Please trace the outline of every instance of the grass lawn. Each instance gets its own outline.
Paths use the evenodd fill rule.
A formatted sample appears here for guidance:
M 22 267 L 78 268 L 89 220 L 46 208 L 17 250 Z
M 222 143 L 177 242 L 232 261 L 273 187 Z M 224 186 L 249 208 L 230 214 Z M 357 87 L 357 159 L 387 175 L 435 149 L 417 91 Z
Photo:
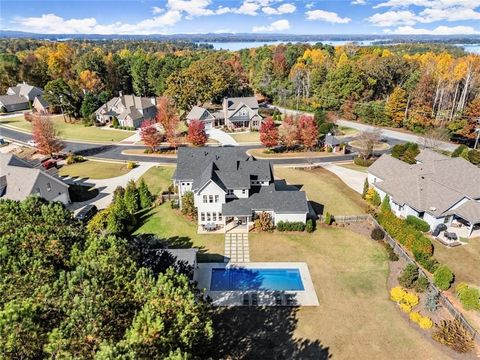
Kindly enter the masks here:
M 480 286 L 480 238 L 477 237 L 469 240 L 469 244 L 452 248 L 448 248 L 434 240 L 432 242 L 434 246 L 434 257 L 438 259 L 440 263 L 448 265 L 451 268 L 455 275 L 455 283 L 464 282 Z
M 153 194 L 159 194 L 163 191 L 167 190 L 168 187 L 172 182 L 171 178 L 175 170 L 175 166 L 157 166 L 151 168 L 146 172 L 141 177 L 145 182 Z
M 259 142 L 260 141 L 259 136 L 259 132 L 257 131 L 249 131 L 251 132 L 239 133 L 228 133 L 239 143 Z
M 332 214 L 341 215 L 353 215 L 364 214 L 366 209 L 366 205 L 360 195 L 346 185 L 339 177 L 325 169 L 321 168 L 310 170 L 303 170 L 276 166 L 274 172 L 276 178 L 281 179 L 285 179 L 289 184 L 302 186 L 301 189 L 306 191 L 308 199 L 314 203 L 314 207 L 317 213 L 324 213 L 327 211 Z
M 224 244 L 224 234 L 201 235 L 197 234 L 197 228 L 196 221 L 192 221 L 184 217 L 179 210 L 171 209 L 169 201 L 165 203 L 156 207 L 141 220 L 142 224 L 135 232 L 137 234 L 154 234 L 168 242 L 172 248 L 185 248 L 196 247 L 200 249 L 198 260 L 201 262 L 223 262 Z
M 373 150 L 376 151 L 386 150 L 390 148 L 390 145 L 387 143 L 381 142 L 374 144 Z M 360 141 L 359 140 L 356 140 L 349 142 L 349 145 L 355 148 L 362 148 L 362 145 Z
M 115 177 L 123 175 L 131 171 L 127 169 L 126 164 L 120 163 L 94 161 L 92 160 L 86 160 L 88 161 L 63 166 L 59 171 L 59 176 L 66 176 L 84 178 L 99 179 L 103 179 Z
M 348 136 L 354 135 L 360 132 L 359 131 L 359 130 L 353 128 L 340 126 L 338 129 L 342 134 L 343 135 L 350 135 Z
M 368 167 L 365 167 L 357 165 L 352 162 L 352 163 L 341 164 L 337 164 L 340 166 L 349 169 L 366 173 L 368 172 Z
M 277 234 L 250 234 L 250 257 L 252 261 L 292 261 L 307 262 L 320 304 L 318 307 L 305 307 L 297 309 L 279 308 L 246 309 L 242 308 L 217 308 L 215 319 L 218 351 L 221 358 L 263 359 L 267 358 L 290 359 L 327 359 L 328 355 L 335 359 L 405 359 L 412 357 L 422 359 L 445 359 L 440 347 L 436 347 L 426 340 L 429 336 L 423 337 L 420 331 L 415 329 L 388 298 L 387 280 L 388 266 L 384 250 L 375 242 L 346 229 L 334 228 L 319 228 L 315 233 L 295 235 Z
M 59 132 L 59 137 L 65 139 L 93 141 L 110 142 L 118 142 L 132 135 L 134 133 L 130 131 L 110 130 L 105 130 L 96 126 L 85 127 L 80 121 L 75 123 L 65 123 L 61 115 L 56 115 L 51 118 L 55 125 L 56 130 Z M 7 118 L 0 118 L 0 123 L 18 128 L 31 132 L 31 123 L 27 122 L 22 115 L 22 116 Z

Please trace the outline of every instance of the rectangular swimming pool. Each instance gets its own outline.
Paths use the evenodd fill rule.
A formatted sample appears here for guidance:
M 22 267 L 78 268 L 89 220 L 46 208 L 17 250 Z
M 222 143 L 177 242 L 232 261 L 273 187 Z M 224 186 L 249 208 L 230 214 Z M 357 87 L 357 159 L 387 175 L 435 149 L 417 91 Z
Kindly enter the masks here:
M 301 279 L 300 270 L 295 268 L 287 269 L 257 268 L 212 268 L 211 273 L 210 291 L 258 290 L 297 291 L 303 291 L 304 287 Z

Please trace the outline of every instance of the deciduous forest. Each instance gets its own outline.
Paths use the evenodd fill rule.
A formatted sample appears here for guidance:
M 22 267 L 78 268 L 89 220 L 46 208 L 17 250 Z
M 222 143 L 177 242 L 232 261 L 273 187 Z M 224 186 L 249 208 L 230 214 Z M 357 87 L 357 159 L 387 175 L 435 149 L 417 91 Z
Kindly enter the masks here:
M 461 49 L 439 45 L 408 45 L 362 47 L 351 45 L 334 47 L 327 45 L 289 44 L 241 50 L 237 52 L 216 51 L 199 47 L 192 43 L 171 43 L 147 41 L 108 41 L 88 42 L 78 41 L 56 42 L 33 40 L 1 40 L 0 45 L 0 92 L 4 94 L 7 88 L 21 81 L 44 88 L 46 99 L 55 106 L 63 105 L 65 113 L 73 117 L 89 120 L 94 110 L 108 98 L 121 92 L 145 96 L 171 96 L 180 111 L 188 111 L 191 106 L 211 101 L 219 103 L 224 96 L 241 96 L 255 93 L 280 106 L 309 110 L 323 109 L 343 118 L 384 126 L 403 128 L 421 133 L 433 128 L 443 128 L 446 135 L 456 134 L 473 138 L 476 120 L 480 117 L 480 56 L 464 53 Z

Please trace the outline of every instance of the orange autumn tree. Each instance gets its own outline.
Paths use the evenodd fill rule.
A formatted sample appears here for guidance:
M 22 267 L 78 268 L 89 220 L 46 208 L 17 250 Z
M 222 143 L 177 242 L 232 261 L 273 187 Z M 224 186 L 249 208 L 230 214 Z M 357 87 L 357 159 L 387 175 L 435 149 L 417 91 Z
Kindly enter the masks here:
M 140 131 L 140 136 L 145 145 L 149 148 L 151 152 L 155 152 L 156 148 L 160 145 L 163 139 L 162 134 L 158 130 L 156 126 L 154 121 L 144 121 L 141 126 Z
M 280 143 L 287 148 L 291 148 L 296 145 L 299 137 L 298 132 L 298 128 L 297 123 L 292 116 L 286 116 L 279 128 L 279 135 Z
M 162 127 L 164 131 L 166 139 L 170 146 L 174 148 L 178 147 L 179 141 L 178 127 L 180 120 L 177 114 L 176 109 L 171 99 L 167 97 L 161 97 L 158 102 L 157 107 L 156 120 Z
M 263 145 L 268 148 L 274 147 L 278 145 L 279 135 L 278 129 L 277 129 L 272 117 L 269 117 L 263 120 L 259 130 L 260 136 L 260 140 Z
M 60 152 L 65 146 L 58 138 L 58 134 L 54 127 L 54 125 L 50 118 L 50 116 L 46 115 L 34 114 L 32 122 L 32 132 L 33 138 L 36 144 L 37 149 L 39 153 L 49 155 Z
M 315 122 L 313 117 L 311 116 L 302 115 L 298 121 L 298 130 L 299 140 L 302 145 L 307 149 L 311 149 L 317 145 L 318 137 L 318 129 Z
M 199 120 L 191 120 L 188 126 L 188 132 L 187 141 L 191 143 L 192 145 L 197 146 L 202 146 L 206 143 L 208 138 L 206 133 L 205 131 L 205 127 L 204 122 L 203 122 Z

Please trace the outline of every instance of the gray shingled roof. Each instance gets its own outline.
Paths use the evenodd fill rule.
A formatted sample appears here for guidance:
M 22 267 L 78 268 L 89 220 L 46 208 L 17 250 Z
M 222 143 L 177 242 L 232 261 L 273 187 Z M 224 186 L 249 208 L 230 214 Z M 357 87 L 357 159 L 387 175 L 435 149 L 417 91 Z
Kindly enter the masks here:
M 0 104 L 6 106 L 18 104 L 28 104 L 29 102 L 29 100 L 21 96 L 17 95 L 1 95 L 0 98 Z
M 187 115 L 186 118 L 189 120 L 214 120 L 214 116 L 206 109 L 202 107 L 196 106 L 194 106 Z M 207 113 L 205 117 L 205 112 Z
M 468 221 L 472 224 L 480 223 L 480 202 L 473 200 L 469 200 L 450 212 L 451 214 L 455 214 Z
M 252 109 L 258 109 L 259 107 L 257 99 L 253 96 L 254 97 L 244 97 L 228 98 L 227 101 L 228 110 L 233 110 L 237 109 L 237 107 L 243 103 Z
M 296 190 L 288 191 L 280 191 L 276 189 L 275 184 L 272 184 L 268 186 L 262 186 L 258 188 L 258 192 L 251 194 L 249 198 L 244 198 L 233 200 L 222 205 L 222 212 L 224 216 L 239 216 L 250 215 L 254 211 L 266 211 L 270 210 L 276 213 L 309 213 L 308 204 L 305 192 Z
M 480 199 L 480 169 L 462 158 L 451 158 L 434 152 L 430 150 L 422 150 L 417 157 L 419 163 L 411 165 L 385 154 L 369 168 L 369 172 L 385 181 L 374 183 L 378 188 L 390 194 L 397 203 L 405 203 L 419 211 L 425 211 L 437 216 L 443 215 L 447 211 L 455 204 L 464 198 Z
M 100 114 L 102 109 L 109 115 L 113 115 L 123 119 L 128 115 L 130 115 L 132 119 L 137 119 L 142 117 L 142 116 L 139 110 L 144 110 L 151 107 L 155 107 L 150 98 L 143 97 L 139 97 L 134 95 L 123 95 L 119 97 L 115 97 L 111 99 L 105 104 L 99 107 L 95 112 L 95 114 Z M 118 113 L 112 110 L 112 108 L 117 102 L 121 103 L 125 109 L 122 113 Z

